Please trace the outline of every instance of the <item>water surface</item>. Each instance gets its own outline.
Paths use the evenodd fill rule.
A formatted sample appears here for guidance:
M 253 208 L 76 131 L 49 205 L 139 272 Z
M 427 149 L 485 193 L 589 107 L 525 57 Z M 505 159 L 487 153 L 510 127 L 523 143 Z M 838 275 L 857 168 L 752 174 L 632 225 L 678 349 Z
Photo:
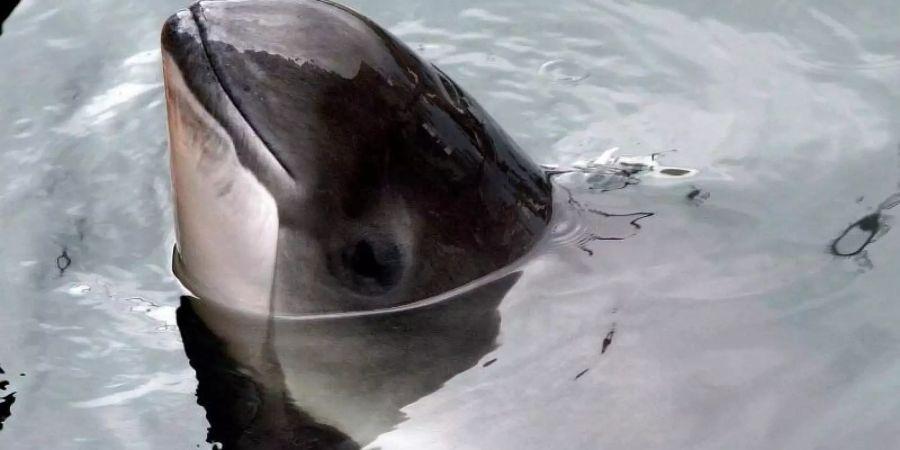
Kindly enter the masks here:
M 370 448 L 393 449 L 799 449 L 892 448 L 900 446 L 900 347 L 898 283 L 900 236 L 891 230 L 900 184 L 900 94 L 896 88 L 900 75 L 900 5 L 884 0 L 848 2 L 577 1 L 409 2 L 349 2 L 440 66 L 482 103 L 537 162 L 567 167 L 619 146 L 618 155 L 643 156 L 672 149 L 660 162 L 699 171 L 692 177 L 662 178 L 640 175 L 623 189 L 590 189 L 590 181 L 573 180 L 580 203 L 608 215 L 588 214 L 589 229 L 615 240 L 565 239 L 533 257 L 499 305 L 498 346 L 427 395 L 404 407 L 397 426 L 375 438 Z M 0 448 L 112 449 L 207 448 L 207 419 L 195 396 L 197 381 L 175 324 L 181 290 L 169 269 L 173 234 L 158 38 L 162 21 L 185 1 L 24 0 L 3 25 L 0 94 L 0 292 L 4 298 L 0 324 Z M 652 213 L 633 226 L 618 215 Z

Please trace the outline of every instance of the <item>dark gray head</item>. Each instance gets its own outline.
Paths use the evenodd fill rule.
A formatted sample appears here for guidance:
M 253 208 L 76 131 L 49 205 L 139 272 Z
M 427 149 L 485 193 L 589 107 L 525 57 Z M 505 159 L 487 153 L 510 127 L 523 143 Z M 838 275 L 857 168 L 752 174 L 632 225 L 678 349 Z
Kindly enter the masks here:
M 168 19 L 162 37 L 178 239 L 177 274 L 196 295 L 237 308 L 281 314 L 368 310 L 411 302 L 455 288 L 506 265 L 523 255 L 540 237 L 551 215 L 551 188 L 544 175 L 482 109 L 448 77 L 368 19 L 340 5 L 318 0 L 250 0 L 242 1 L 202 1 Z

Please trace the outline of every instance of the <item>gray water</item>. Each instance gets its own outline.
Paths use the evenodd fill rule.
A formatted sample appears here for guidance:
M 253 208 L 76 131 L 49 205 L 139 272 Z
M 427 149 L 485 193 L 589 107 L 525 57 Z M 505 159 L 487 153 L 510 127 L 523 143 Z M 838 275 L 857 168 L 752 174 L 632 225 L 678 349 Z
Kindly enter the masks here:
M 369 445 L 380 449 L 900 449 L 900 297 L 900 236 L 890 230 L 900 179 L 900 27 L 900 5 L 886 0 L 853 2 L 575 1 L 385 1 L 348 3 L 378 21 L 439 66 L 478 99 L 537 162 L 567 167 L 619 146 L 618 155 L 641 156 L 672 149 L 659 162 L 698 170 L 695 176 L 670 179 L 639 175 L 636 183 L 619 190 L 589 189 L 577 179 L 579 200 L 609 214 L 653 213 L 625 232 L 609 218 L 594 218 L 589 226 L 627 239 L 586 242 L 561 236 L 553 248 L 533 256 L 500 307 L 499 347 L 475 366 L 448 380 L 440 389 L 403 408 L 406 419 Z M 170 272 L 173 233 L 158 38 L 162 21 L 185 1 L 26 0 L 16 9 L 0 35 L 0 271 L 0 378 L 11 414 L 0 429 L 0 449 L 117 449 L 208 448 L 204 410 L 195 402 L 196 378 L 185 356 L 174 316 L 182 290 Z

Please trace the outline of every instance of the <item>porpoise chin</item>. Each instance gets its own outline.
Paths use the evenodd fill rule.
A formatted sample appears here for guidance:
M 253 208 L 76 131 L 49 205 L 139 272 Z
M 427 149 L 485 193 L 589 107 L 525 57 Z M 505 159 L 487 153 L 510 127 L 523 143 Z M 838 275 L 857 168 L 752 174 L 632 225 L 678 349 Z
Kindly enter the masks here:
M 551 183 L 489 115 L 443 72 L 421 58 L 387 31 L 351 9 L 321 0 L 246 0 L 242 1 L 201 1 L 169 18 L 162 32 L 163 61 L 177 236 L 175 271 L 181 282 L 198 297 L 231 308 L 265 314 L 291 315 L 373 310 L 413 302 L 456 288 L 511 264 L 527 252 L 542 237 L 551 215 Z

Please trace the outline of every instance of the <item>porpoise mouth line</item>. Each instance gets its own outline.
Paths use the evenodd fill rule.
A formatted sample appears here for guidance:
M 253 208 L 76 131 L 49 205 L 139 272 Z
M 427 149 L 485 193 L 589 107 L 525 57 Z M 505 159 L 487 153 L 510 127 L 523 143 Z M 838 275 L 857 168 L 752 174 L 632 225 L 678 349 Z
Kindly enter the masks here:
M 304 314 L 300 315 L 264 314 L 268 319 L 283 322 L 308 322 L 329 320 L 352 319 L 387 315 L 411 311 L 439 304 L 452 298 L 486 285 L 523 270 L 524 266 L 538 255 L 545 252 L 553 236 L 552 226 L 547 226 L 542 231 L 532 247 L 519 257 L 504 267 L 493 271 L 455 288 L 430 297 L 423 298 L 409 303 L 368 310 Z M 241 310 L 243 314 L 258 314 Z
M 262 313 L 235 308 L 225 305 L 218 306 L 249 316 L 258 316 L 281 322 L 308 322 L 332 320 L 355 319 L 388 315 L 411 311 L 442 303 L 462 294 L 486 285 L 518 272 L 533 258 L 544 251 L 542 244 L 550 238 L 551 234 L 548 227 L 530 250 L 508 265 L 473 280 L 454 289 L 409 303 L 370 310 L 318 313 L 294 315 Z
M 284 162 L 271 148 L 271 147 L 257 130 L 253 124 L 235 101 L 232 93 L 226 84 L 222 82 L 223 78 L 215 64 L 214 64 L 207 45 L 208 39 L 208 29 L 206 25 L 206 20 L 202 10 L 201 2 L 196 2 L 188 9 L 192 19 L 197 27 L 199 35 L 199 45 L 202 47 L 204 56 L 217 83 L 222 89 L 226 96 L 240 116 L 254 134 L 262 143 L 265 148 L 278 164 L 291 181 L 296 181 L 294 175 Z

